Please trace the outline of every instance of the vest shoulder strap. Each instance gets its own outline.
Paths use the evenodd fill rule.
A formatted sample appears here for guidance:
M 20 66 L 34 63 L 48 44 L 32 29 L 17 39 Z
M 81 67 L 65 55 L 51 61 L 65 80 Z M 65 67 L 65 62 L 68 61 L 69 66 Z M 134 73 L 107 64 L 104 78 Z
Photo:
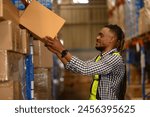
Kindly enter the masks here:
M 120 53 L 118 52 L 113 52 L 113 56 L 114 55 L 120 56 Z

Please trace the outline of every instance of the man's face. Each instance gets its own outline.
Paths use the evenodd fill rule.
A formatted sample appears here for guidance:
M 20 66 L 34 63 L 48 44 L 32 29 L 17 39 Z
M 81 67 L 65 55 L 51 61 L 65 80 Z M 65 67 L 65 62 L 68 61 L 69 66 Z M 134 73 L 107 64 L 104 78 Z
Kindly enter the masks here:
M 111 29 L 105 27 L 103 28 L 102 29 L 98 34 L 98 35 L 96 39 L 96 43 L 95 48 L 100 51 L 102 52 L 106 50 L 105 49 L 111 44 L 111 39 L 112 39 L 114 35 L 110 30 Z

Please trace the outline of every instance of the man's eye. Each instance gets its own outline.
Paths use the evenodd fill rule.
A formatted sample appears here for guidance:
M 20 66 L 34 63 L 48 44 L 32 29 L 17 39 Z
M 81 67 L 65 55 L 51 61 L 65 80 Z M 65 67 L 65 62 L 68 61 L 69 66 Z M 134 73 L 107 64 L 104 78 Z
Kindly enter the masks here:
M 102 34 L 100 34 L 100 37 L 104 37 L 104 35 Z

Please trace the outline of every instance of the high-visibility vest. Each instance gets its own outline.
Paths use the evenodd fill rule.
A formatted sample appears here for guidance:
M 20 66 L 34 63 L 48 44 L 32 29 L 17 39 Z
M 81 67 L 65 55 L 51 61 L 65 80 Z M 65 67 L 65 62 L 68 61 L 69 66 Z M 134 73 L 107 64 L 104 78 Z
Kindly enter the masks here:
M 99 82 L 99 75 L 98 74 L 93 76 L 93 81 L 91 86 L 91 90 L 89 98 L 89 100 L 97 100 L 96 95 L 97 95 L 97 91 Z M 100 54 L 96 59 L 95 62 L 98 62 L 101 58 Z M 120 53 L 118 52 L 114 52 L 113 55 L 121 56 L 120 55 Z

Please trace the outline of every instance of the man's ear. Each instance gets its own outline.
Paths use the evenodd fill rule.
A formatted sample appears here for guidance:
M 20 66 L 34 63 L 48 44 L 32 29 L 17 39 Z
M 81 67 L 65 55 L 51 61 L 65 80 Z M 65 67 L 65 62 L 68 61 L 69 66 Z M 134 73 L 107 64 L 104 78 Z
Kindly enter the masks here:
M 111 36 L 110 42 L 113 43 L 111 42 L 116 42 L 117 40 L 115 36 L 113 36 L 112 38 Z

